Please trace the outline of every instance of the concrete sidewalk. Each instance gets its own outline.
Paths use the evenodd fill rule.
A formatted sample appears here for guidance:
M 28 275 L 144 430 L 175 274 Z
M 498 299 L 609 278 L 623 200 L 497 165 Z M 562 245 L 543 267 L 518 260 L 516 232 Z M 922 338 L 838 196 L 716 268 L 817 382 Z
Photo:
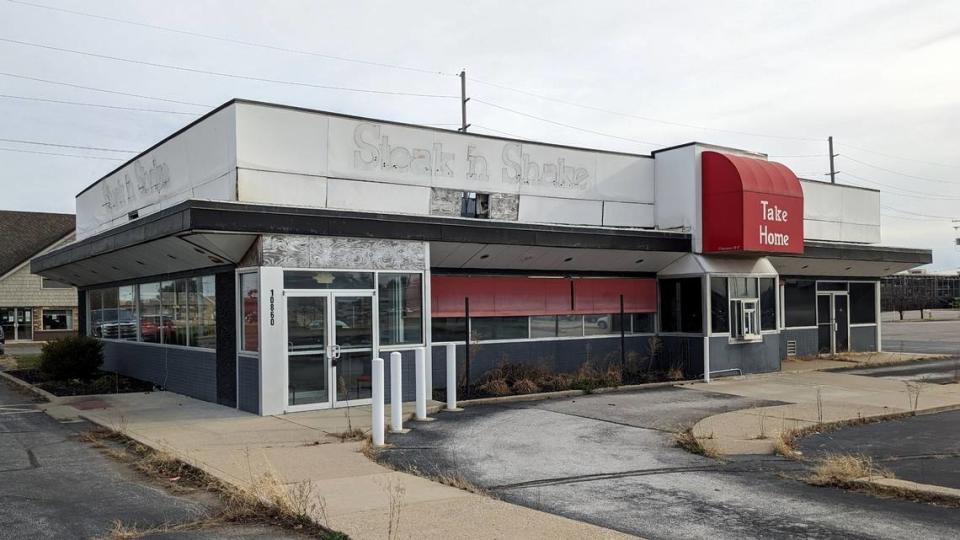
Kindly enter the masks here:
M 778 373 L 717 380 L 711 383 L 697 383 L 686 388 L 759 399 L 776 400 L 790 404 L 748 409 L 720 414 L 703 419 L 693 427 L 693 433 L 704 446 L 712 448 L 722 454 L 762 454 L 774 452 L 774 444 L 781 433 L 818 424 L 912 412 L 922 413 L 960 408 L 960 384 L 943 385 L 916 383 L 911 387 L 918 389 L 920 395 L 914 396 L 910 386 L 899 380 L 817 371 Z
M 401 489 L 400 538 L 628 538 L 621 533 L 500 501 L 385 468 L 362 455 L 360 442 L 341 442 L 334 434 L 348 430 L 348 414 L 351 428 L 370 429 L 370 407 L 307 412 L 268 417 L 261 417 L 167 392 L 96 396 L 66 400 L 47 409 L 49 414 L 59 417 L 82 416 L 96 423 L 117 430 L 151 447 L 166 450 L 223 480 L 244 486 L 268 471 L 289 485 L 309 481 L 316 500 L 324 502 L 327 526 L 356 538 L 382 538 L 387 534 L 391 504 Z M 416 429 L 415 421 L 405 425 Z

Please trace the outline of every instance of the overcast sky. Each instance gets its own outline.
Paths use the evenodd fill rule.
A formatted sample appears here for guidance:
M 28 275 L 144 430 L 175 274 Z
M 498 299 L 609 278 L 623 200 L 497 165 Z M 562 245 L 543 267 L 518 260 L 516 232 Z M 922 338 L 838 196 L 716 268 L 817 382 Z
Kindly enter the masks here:
M 23 144 L 10 139 L 117 150 L 142 150 L 213 106 L 237 96 L 391 120 L 428 124 L 458 124 L 460 111 L 457 99 L 358 93 L 238 79 L 80 55 L 16 43 L 11 40 L 154 63 L 263 78 L 384 91 L 448 95 L 459 93 L 458 70 L 467 69 L 471 131 L 639 153 L 694 140 L 765 152 L 803 177 L 823 179 L 828 167 L 826 136 L 835 137 L 840 182 L 882 189 L 883 244 L 934 249 L 934 269 L 960 268 L 951 218 L 960 218 L 960 66 L 960 1 L 731 2 L 549 1 L 538 2 L 452 1 L 419 2 L 221 1 L 174 0 L 145 1 L 37 0 L 0 0 L 0 101 L 0 165 L 0 209 L 74 212 L 74 195 L 133 153 Z M 270 50 L 35 7 L 41 5 L 320 54 Z M 164 111 L 132 111 L 23 100 L 18 96 Z M 479 80 L 622 114 L 577 107 L 485 84 Z M 138 98 L 21 78 L 27 77 L 175 101 Z M 333 59 L 323 55 L 364 60 L 372 65 Z M 88 156 L 80 158 L 24 151 Z M 530 115 L 577 128 L 547 123 Z M 388 68 L 385 64 L 422 70 Z

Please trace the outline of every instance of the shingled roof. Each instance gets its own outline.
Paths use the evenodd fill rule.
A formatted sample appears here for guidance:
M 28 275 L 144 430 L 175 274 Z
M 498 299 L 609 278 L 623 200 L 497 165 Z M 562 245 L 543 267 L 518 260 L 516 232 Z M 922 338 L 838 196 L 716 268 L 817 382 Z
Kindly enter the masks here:
M 0 211 L 0 277 L 74 231 L 75 227 L 75 216 L 71 214 L 13 211 Z

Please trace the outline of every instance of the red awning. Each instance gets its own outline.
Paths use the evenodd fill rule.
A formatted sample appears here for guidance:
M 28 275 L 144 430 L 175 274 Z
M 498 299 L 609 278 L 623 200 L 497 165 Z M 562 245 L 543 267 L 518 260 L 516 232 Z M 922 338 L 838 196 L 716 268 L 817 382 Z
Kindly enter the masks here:
M 803 253 L 803 191 L 798 179 L 790 169 L 779 163 L 743 156 L 704 150 L 701 156 L 702 166 L 703 252 L 754 252 Z

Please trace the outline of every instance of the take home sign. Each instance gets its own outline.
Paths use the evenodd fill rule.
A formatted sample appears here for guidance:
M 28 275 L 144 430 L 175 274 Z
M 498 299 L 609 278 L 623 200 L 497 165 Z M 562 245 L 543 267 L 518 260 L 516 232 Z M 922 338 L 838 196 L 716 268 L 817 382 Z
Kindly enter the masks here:
M 789 169 L 781 164 L 749 157 L 709 151 L 702 154 L 703 253 L 720 252 L 803 253 L 803 194 L 799 181 Z

